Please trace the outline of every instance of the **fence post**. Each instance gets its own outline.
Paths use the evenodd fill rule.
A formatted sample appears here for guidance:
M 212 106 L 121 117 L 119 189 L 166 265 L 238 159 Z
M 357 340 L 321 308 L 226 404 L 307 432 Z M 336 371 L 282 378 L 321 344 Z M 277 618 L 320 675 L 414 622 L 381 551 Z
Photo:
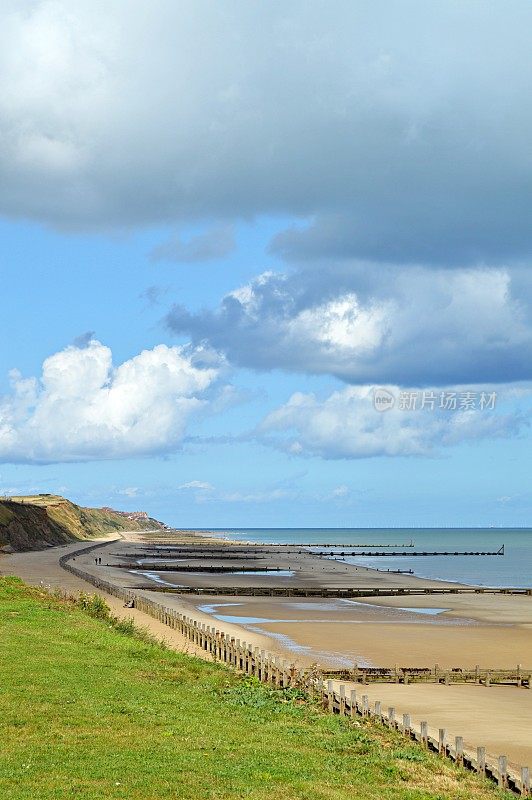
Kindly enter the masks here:
M 506 788 L 508 784 L 507 765 L 507 756 L 501 755 L 498 759 L 498 783 L 501 788 Z
M 356 690 L 351 690 L 350 697 L 350 716 L 352 717 L 356 717 L 357 707 Z
M 427 721 L 421 721 L 420 726 L 420 741 L 423 746 L 426 747 L 428 746 L 428 725 Z
M 332 714 L 334 707 L 334 700 L 333 681 L 328 679 L 327 686 L 327 699 L 328 711 Z
M 411 719 L 409 714 L 403 714 L 403 720 L 402 731 L 404 735 L 410 737 L 411 735 Z
M 276 670 L 276 686 L 280 688 L 282 680 L 281 667 L 281 659 L 277 656 L 275 660 Z
M 272 654 L 268 651 L 263 651 L 264 655 L 262 661 L 263 662 L 261 666 L 262 674 L 261 680 L 266 683 L 272 683 L 274 677 L 274 673 L 272 665 Z
M 346 689 L 344 684 L 339 687 L 340 701 L 340 706 L 339 711 L 340 715 L 344 716 L 346 712 Z
M 456 764 L 462 766 L 463 764 L 463 737 L 459 736 L 455 736 L 455 756 Z
M 486 770 L 486 751 L 485 747 L 477 747 L 477 760 L 476 769 L 477 773 L 481 774 L 485 774 Z
M 446 730 L 443 728 L 439 728 L 439 736 L 438 751 L 440 756 L 446 756 Z
M 526 797 L 530 796 L 530 776 L 528 767 L 521 767 L 521 796 Z
M 247 655 L 246 659 L 247 665 L 247 671 L 248 675 L 252 674 L 253 670 L 253 648 L 251 644 L 248 644 L 247 649 Z
M 322 707 L 325 707 L 325 692 L 323 678 L 318 678 L 316 685 L 316 690 L 318 697 L 319 702 Z
M 367 695 L 363 695 L 362 698 L 362 715 L 365 717 L 369 716 L 369 699 Z
M 382 721 L 382 711 L 381 702 L 379 701 L 375 701 L 374 712 L 374 714 L 378 721 Z
M 388 710 L 388 726 L 391 728 L 395 728 L 395 708 L 393 707 L 389 707 Z

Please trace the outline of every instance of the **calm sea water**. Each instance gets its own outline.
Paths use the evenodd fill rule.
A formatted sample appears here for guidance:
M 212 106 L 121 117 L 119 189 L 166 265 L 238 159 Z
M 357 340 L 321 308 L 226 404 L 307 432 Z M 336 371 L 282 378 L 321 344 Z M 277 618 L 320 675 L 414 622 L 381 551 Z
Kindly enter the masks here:
M 505 556 L 401 557 L 348 557 L 346 561 L 364 566 L 382 569 L 412 569 L 417 576 L 495 587 L 532 587 L 532 529 L 479 528 L 471 529 L 370 529 L 356 528 L 240 529 L 225 529 L 212 529 L 215 533 L 239 540 L 274 543 L 323 543 L 356 545 L 375 544 L 393 544 L 402 545 L 414 541 L 414 550 L 491 551 L 498 550 L 503 543 L 505 547 Z

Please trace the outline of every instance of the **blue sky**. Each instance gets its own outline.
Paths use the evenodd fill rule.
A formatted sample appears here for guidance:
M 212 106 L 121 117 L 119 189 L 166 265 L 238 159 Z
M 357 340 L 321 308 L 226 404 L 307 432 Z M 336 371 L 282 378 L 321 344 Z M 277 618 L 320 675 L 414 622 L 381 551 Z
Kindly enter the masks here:
M 260 4 L 158 3 L 150 7 L 112 3 L 99 15 L 97 2 L 6 3 L 0 34 L 6 80 L 0 90 L 0 260 L 3 290 L 0 361 L 0 493 L 60 492 L 83 504 L 144 510 L 175 525 L 198 527 L 292 526 L 529 525 L 532 508 L 531 447 L 532 282 L 530 277 L 532 176 L 528 152 L 532 123 L 528 100 L 529 54 L 523 31 L 532 16 L 528 3 L 463 4 L 406 2 L 314 4 L 310 15 L 302 3 Z M 401 409 L 400 392 L 435 398 L 434 408 Z M 380 386 L 395 398 L 394 408 L 379 413 L 372 399 Z M 457 397 L 457 408 L 439 409 L 441 395 Z M 482 393 L 496 396 L 495 408 L 480 409 Z

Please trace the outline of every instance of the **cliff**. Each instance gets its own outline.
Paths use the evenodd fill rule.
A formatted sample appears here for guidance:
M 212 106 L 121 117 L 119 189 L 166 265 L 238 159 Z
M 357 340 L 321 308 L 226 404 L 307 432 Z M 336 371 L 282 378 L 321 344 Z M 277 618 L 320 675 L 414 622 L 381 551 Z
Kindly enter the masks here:
M 143 512 L 119 512 L 109 508 L 87 508 L 79 506 L 60 496 L 44 494 L 24 497 L 14 497 L 0 501 L 0 551 L 8 552 L 13 551 L 42 549 L 48 546 L 62 544 L 104 535 L 109 533 L 129 530 L 164 529 L 164 524 L 150 518 Z

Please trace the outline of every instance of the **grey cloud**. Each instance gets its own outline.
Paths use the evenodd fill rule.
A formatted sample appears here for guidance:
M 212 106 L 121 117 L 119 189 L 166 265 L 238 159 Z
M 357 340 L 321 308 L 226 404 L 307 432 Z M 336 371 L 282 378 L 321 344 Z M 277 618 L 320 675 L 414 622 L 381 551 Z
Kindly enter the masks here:
M 176 333 L 188 333 L 196 343 L 207 341 L 210 346 L 225 353 L 232 364 L 261 370 L 282 369 L 297 372 L 332 375 L 350 383 L 392 383 L 423 386 L 467 383 L 523 381 L 532 378 L 532 293 L 529 280 L 506 270 L 485 269 L 437 270 L 404 267 L 399 273 L 390 268 L 369 270 L 366 264 L 346 270 L 301 270 L 288 275 L 267 273 L 224 297 L 217 309 L 192 313 L 177 305 L 166 315 L 167 326 Z
M 319 262 L 325 259 L 346 260 L 357 258 L 396 264 L 436 265 L 442 267 L 459 267 L 470 264 L 497 265 L 510 256 L 518 258 L 530 252 L 530 199 L 514 195 L 510 208 L 505 194 L 492 198 L 490 208 L 464 208 L 451 191 L 446 199 L 438 195 L 424 200 L 422 208 L 416 208 L 405 198 L 398 198 L 393 206 L 386 208 L 380 204 L 372 208 L 354 208 L 348 213 L 332 215 L 322 214 L 306 225 L 294 225 L 281 231 L 272 238 L 269 247 L 270 253 L 290 262 Z M 508 226 L 508 215 L 513 218 Z
M 528 257 L 532 251 L 532 163 L 529 156 L 532 129 L 530 34 L 532 7 L 527 0 L 481 1 L 353 0 L 251 4 L 243 1 L 215 5 L 205 0 L 105 3 L 83 0 L 5 3 L 0 18 L 0 67 L 4 76 L 0 93 L 0 214 L 42 221 L 61 228 L 111 228 L 166 223 L 241 219 L 263 214 L 292 216 L 311 226 L 308 233 L 285 232 L 271 244 L 275 252 L 287 258 L 305 259 L 328 254 L 384 261 L 462 264 Z
M 150 255 L 152 261 L 172 261 L 180 263 L 195 263 L 220 259 L 232 253 L 236 248 L 234 233 L 232 226 L 219 226 L 192 237 L 187 242 L 178 237 L 173 238 L 153 249 Z

